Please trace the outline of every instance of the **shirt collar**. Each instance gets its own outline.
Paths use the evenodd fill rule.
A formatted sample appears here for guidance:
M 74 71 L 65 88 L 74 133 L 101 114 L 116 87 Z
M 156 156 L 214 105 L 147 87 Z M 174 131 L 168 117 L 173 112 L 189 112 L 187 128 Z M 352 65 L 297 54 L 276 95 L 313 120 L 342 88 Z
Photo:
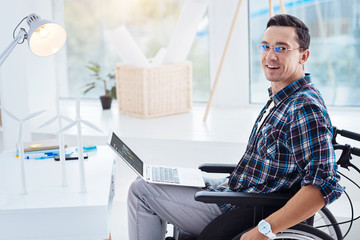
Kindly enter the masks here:
M 274 104 L 276 106 L 282 101 L 290 96 L 298 90 L 311 82 L 311 78 L 309 73 L 306 73 L 304 77 L 298 80 L 287 86 L 281 90 L 273 96 L 271 89 L 271 88 L 272 87 L 268 88 L 268 91 L 270 98 L 273 98 Z

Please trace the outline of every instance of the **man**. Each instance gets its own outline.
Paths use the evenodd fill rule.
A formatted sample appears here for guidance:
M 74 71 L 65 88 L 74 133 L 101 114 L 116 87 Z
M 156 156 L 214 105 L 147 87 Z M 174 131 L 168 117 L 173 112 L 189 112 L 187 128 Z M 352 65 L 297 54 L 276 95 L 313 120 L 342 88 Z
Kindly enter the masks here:
M 287 190 L 301 184 L 301 189 L 290 199 L 286 205 L 259 223 L 258 227 L 254 228 L 243 235 L 240 240 L 258 240 L 271 238 L 278 232 L 294 225 L 310 217 L 327 204 L 340 197 L 343 190 L 338 184 L 339 178 L 337 174 L 334 151 L 331 141 L 332 137 L 332 126 L 322 97 L 310 80 L 310 75 L 304 73 L 304 65 L 310 54 L 309 50 L 310 38 L 309 31 L 305 24 L 295 17 L 284 14 L 274 16 L 269 20 L 260 45 L 262 68 L 266 77 L 271 82 L 270 95 L 270 100 L 261 112 L 254 126 L 244 155 L 227 181 L 207 180 L 207 189 L 211 191 L 230 191 L 267 193 Z M 148 184 L 138 178 L 131 186 L 128 197 L 129 229 L 130 240 L 149 239 L 159 240 L 164 238 L 166 222 L 171 223 L 190 233 L 199 234 L 206 225 L 218 215 L 235 207 L 231 205 L 204 204 L 193 199 L 194 194 L 201 189 L 195 188 Z M 262 231 L 263 226 L 270 226 L 270 231 Z

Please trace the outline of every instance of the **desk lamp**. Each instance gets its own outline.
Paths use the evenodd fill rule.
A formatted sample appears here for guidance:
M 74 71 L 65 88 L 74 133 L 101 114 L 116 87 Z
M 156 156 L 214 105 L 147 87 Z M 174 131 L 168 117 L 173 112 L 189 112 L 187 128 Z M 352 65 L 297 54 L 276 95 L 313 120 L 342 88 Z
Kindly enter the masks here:
M 13 32 L 13 39 L 6 49 L 1 53 L 0 58 L 0 67 L 3 63 L 5 61 L 17 44 L 22 44 L 27 38 L 29 47 L 34 54 L 38 56 L 49 56 L 54 54 L 60 50 L 64 44 L 66 39 L 66 33 L 63 27 L 49 20 L 42 19 L 36 14 L 33 13 L 22 19 L 18 25 L 15 28 Z M 36 116 L 42 112 L 42 111 L 32 114 L 20 120 L 13 114 L 9 111 L 4 108 L 3 107 L 3 111 L 12 118 L 20 122 L 19 131 L 18 147 L 20 147 L 19 152 L 19 156 L 21 163 L 21 173 L 23 193 L 26 194 L 27 192 L 26 187 L 26 183 L 24 165 L 24 153 L 22 141 L 22 122 Z M 18 28 L 25 19 L 30 28 L 27 33 L 24 28 L 21 28 L 15 37 L 15 33 Z
M 21 20 L 14 30 L 13 35 L 13 40 L 0 56 L 0 67 L 6 59 L 10 54 L 17 44 L 22 44 L 27 38 L 29 47 L 34 54 L 40 56 L 49 56 L 54 54 L 61 49 L 65 42 L 66 38 L 66 33 L 63 27 L 49 20 L 42 19 L 36 14 L 32 13 L 26 17 Z M 27 34 L 24 28 L 20 28 L 20 30 L 15 37 L 15 32 L 19 26 L 25 19 L 29 26 L 29 30 Z

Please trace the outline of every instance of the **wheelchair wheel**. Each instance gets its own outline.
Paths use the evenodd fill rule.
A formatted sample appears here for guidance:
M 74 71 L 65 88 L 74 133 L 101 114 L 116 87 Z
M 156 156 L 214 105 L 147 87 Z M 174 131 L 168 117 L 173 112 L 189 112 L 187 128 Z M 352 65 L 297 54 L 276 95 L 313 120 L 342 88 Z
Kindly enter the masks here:
M 276 238 L 273 239 L 284 240 L 334 240 L 334 239 L 325 233 L 315 228 L 305 224 L 299 224 L 276 234 Z M 244 233 L 240 234 L 234 238 L 232 239 L 235 240 L 239 240 L 240 238 L 246 231 Z
M 330 236 L 335 240 L 339 240 L 343 239 L 342 233 L 340 228 L 335 218 L 331 212 L 330 211 L 330 210 L 325 207 L 322 209 L 315 215 L 313 227 L 314 227 L 324 232 Z M 331 226 L 321 227 L 322 226 L 329 225 L 332 224 Z

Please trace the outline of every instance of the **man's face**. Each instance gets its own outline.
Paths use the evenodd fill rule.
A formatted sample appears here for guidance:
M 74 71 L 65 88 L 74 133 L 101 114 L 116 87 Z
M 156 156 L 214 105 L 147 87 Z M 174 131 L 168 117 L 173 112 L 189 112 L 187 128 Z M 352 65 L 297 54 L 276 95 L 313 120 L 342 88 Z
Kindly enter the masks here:
M 297 35 L 295 27 L 271 26 L 264 32 L 262 44 L 268 45 L 270 49 L 261 52 L 261 58 L 262 68 L 267 79 L 273 83 L 271 84 L 276 84 L 281 85 L 280 89 L 303 77 L 304 75 L 303 64 L 307 59 L 309 55 L 308 50 L 299 52 L 299 45 L 297 41 Z M 284 47 L 288 50 L 284 53 L 276 53 L 274 48 L 275 46 Z

